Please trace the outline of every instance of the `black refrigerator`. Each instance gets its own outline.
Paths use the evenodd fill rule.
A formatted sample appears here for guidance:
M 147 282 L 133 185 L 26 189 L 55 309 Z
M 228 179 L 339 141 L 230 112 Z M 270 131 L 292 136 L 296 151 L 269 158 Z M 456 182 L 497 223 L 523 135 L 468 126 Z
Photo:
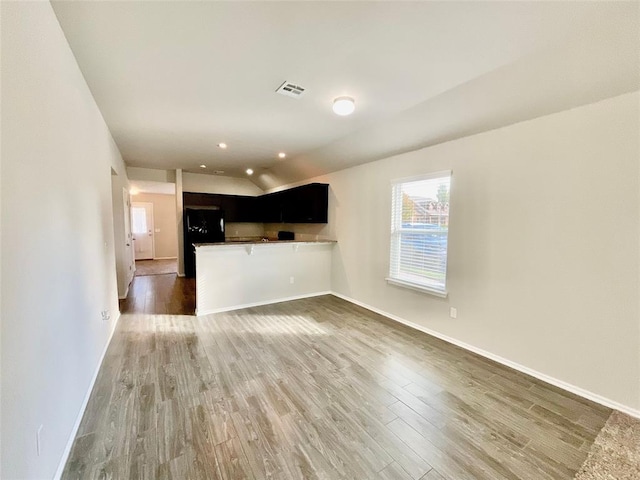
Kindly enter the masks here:
M 224 212 L 218 208 L 185 208 L 183 217 L 184 233 L 184 252 L 185 276 L 191 278 L 195 277 L 196 268 L 195 257 L 195 249 L 194 244 L 201 243 L 216 243 L 225 241 L 225 233 Z

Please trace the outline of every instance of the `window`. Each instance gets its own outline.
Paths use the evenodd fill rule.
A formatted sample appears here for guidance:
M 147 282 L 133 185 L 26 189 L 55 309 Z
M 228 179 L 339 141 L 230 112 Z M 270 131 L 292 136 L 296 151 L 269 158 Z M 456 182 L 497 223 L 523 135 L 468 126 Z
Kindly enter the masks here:
M 427 176 L 394 182 L 392 188 L 391 248 L 390 255 L 390 271 L 387 280 L 391 283 L 426 291 L 442 296 L 446 296 L 446 283 L 449 207 L 451 172 L 441 172 Z
M 132 234 L 140 234 L 147 233 L 147 226 L 146 209 L 143 207 L 134 206 L 131 208 L 132 216 Z

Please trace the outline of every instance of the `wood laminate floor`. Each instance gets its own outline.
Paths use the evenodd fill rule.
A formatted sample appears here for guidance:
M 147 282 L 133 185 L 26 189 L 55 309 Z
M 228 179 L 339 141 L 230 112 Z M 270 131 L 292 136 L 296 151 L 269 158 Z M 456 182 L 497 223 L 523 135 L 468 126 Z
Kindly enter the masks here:
M 571 479 L 586 457 L 593 441 L 611 411 L 426 335 L 398 325 L 331 295 L 201 317 L 134 314 L 122 316 L 103 364 L 62 478 L 165 479 L 421 479 L 428 480 Z
M 143 276 L 134 276 L 127 296 L 124 300 L 120 300 L 120 312 L 124 314 L 135 313 L 181 315 L 193 315 L 195 311 L 195 278 L 179 277 L 174 273 Z

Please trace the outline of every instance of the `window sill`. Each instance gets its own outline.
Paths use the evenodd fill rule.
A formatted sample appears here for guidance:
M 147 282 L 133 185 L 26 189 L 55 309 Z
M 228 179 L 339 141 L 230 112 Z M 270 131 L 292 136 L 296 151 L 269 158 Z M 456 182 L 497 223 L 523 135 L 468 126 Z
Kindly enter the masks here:
M 386 277 L 386 281 L 390 284 L 411 289 L 432 295 L 442 298 L 447 298 L 449 292 L 437 290 L 424 285 L 417 284 L 405 281 L 398 279 Z

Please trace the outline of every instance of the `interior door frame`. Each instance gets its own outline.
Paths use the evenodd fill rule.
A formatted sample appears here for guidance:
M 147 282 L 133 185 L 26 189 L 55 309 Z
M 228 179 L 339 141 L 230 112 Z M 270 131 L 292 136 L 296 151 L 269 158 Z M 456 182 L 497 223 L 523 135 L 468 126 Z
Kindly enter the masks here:
M 131 202 L 129 190 L 127 188 L 123 188 L 123 199 L 125 238 L 125 247 L 127 267 L 127 289 L 134 277 L 136 268 L 135 263 L 135 252 L 133 242 L 133 238 L 131 220 Z
M 151 214 L 149 218 L 151 219 L 147 218 L 147 227 L 152 231 L 151 238 L 151 249 L 152 255 L 151 260 L 155 259 L 155 234 L 154 211 L 154 206 L 152 202 L 145 202 L 131 201 L 131 209 L 135 206 L 144 206 L 145 208 L 149 205 Z M 133 251 L 134 257 L 134 264 L 137 259 L 135 257 L 135 246 Z M 132 237 L 134 235 L 132 231 Z

